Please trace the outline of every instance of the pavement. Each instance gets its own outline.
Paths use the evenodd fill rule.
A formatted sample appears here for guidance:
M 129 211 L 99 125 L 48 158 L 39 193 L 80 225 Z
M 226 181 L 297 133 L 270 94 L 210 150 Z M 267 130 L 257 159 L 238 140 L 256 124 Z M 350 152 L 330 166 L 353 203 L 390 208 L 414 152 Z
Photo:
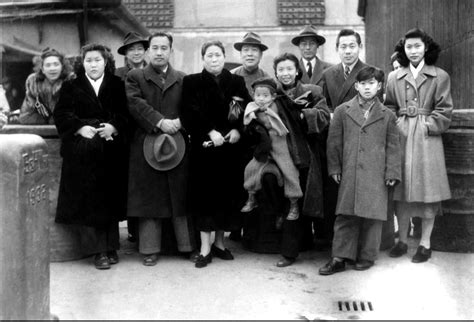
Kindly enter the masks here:
M 259 254 L 245 251 L 239 243 L 227 240 L 227 246 L 235 256 L 234 261 L 224 261 L 216 258 L 205 268 L 197 269 L 192 262 L 180 256 L 160 256 L 157 266 L 147 267 L 142 265 L 142 257 L 126 239 L 126 228 L 121 228 L 122 248 L 119 253 L 120 262 L 108 270 L 98 270 L 94 268 L 91 257 L 75 261 L 51 263 L 50 286 L 51 297 L 50 312 L 61 320 L 112 319 L 144 319 L 242 320 L 246 319 L 285 320 L 325 320 L 348 319 L 378 320 L 383 319 L 474 320 L 474 254 L 435 252 L 427 263 L 415 264 L 410 261 L 417 245 L 415 240 L 410 240 L 408 254 L 400 258 L 390 258 L 386 252 L 381 252 L 375 266 L 366 271 L 347 270 L 330 276 L 319 276 L 318 269 L 330 259 L 330 252 L 309 251 L 301 253 L 297 261 L 291 267 L 281 268 L 274 266 L 280 256 L 269 254 Z

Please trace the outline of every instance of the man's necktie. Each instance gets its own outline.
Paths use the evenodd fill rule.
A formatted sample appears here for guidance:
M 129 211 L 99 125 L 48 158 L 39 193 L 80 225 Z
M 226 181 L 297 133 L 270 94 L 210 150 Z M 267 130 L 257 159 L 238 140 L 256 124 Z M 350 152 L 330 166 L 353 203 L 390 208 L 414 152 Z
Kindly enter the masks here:
M 307 66 L 308 66 L 307 73 L 309 78 L 313 77 L 312 76 L 312 69 L 313 69 L 312 65 L 310 61 L 308 61 Z
M 349 76 L 350 72 L 350 68 L 347 66 L 345 66 L 344 73 L 344 77 L 346 80 Z

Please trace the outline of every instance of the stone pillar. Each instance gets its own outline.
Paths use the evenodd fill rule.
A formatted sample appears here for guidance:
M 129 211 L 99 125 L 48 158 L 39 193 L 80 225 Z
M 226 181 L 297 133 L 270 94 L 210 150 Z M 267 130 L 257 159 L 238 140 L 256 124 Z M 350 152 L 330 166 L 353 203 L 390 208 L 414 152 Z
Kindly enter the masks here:
M 49 308 L 50 304 L 49 285 L 50 280 L 49 261 L 49 225 L 48 221 L 49 205 L 48 150 L 45 141 L 37 135 L 25 134 L 16 134 L 12 135 L 0 135 L 0 246 L 0 319 L 18 319 L 22 320 L 33 319 L 50 319 Z

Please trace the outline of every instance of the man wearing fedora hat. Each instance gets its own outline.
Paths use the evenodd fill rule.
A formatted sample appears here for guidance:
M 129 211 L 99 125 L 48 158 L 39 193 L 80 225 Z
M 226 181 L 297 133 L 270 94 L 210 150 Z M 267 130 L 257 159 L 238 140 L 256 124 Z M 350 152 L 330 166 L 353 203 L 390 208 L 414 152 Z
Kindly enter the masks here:
M 318 47 L 323 45 L 326 40 L 324 37 L 318 34 L 315 27 L 311 25 L 307 25 L 298 35 L 291 40 L 292 44 L 298 47 L 301 53 L 300 66 L 303 73 L 301 80 L 302 83 L 318 84 L 321 78 L 323 71 L 332 66 L 331 64 L 321 60 L 316 55 Z
M 181 103 L 182 84 L 184 73 L 173 68 L 169 62 L 172 51 L 173 38 L 169 33 L 158 32 L 150 36 L 148 53 L 150 62 L 144 69 L 131 69 L 126 78 L 126 90 L 130 113 L 138 125 L 131 140 L 130 156 L 128 210 L 128 217 L 139 217 L 139 252 L 144 255 L 143 264 L 148 267 L 156 264 L 159 253 L 167 241 L 161 239 L 171 232 L 165 229 L 169 225 L 176 238 L 178 252 L 192 252 L 195 246 L 194 231 L 186 211 L 186 189 L 188 178 L 188 153 L 186 152 L 187 138 L 179 118 L 179 107 Z
M 129 71 L 135 68 L 142 68 L 146 66 L 145 53 L 148 48 L 148 40 L 143 38 L 139 33 L 131 31 L 133 32 L 129 32 L 125 35 L 123 45 L 119 47 L 117 51 L 120 55 L 125 56 L 125 66 L 118 68 L 115 72 L 116 76 L 120 77 L 125 82 L 125 78 Z
M 243 37 L 242 41 L 234 43 L 234 48 L 241 53 L 240 54 L 242 65 L 230 71 L 232 73 L 241 76 L 244 78 L 247 89 L 250 95 L 253 96 L 253 89 L 251 85 L 257 79 L 264 77 L 269 77 L 269 75 L 259 67 L 263 52 L 269 48 L 261 42 L 260 36 L 253 32 L 248 32 Z

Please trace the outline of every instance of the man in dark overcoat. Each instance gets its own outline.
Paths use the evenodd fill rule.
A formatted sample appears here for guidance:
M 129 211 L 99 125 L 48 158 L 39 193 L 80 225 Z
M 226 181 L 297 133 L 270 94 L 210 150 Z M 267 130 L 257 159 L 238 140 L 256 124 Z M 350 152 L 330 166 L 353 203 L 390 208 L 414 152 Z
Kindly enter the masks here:
M 149 37 L 149 52 L 150 64 L 143 69 L 134 69 L 128 73 L 126 81 L 126 90 L 130 113 L 138 125 L 131 142 L 129 179 L 128 217 L 139 217 L 139 252 L 145 255 L 143 264 L 147 266 L 155 266 L 161 247 L 162 237 L 165 233 L 163 229 L 167 219 L 171 221 L 176 238 L 178 251 L 183 252 L 190 252 L 195 248 L 194 231 L 185 210 L 186 206 L 186 193 L 188 169 L 188 157 L 187 152 L 179 164 L 173 169 L 166 171 L 159 171 L 149 165 L 144 157 L 143 146 L 146 135 L 154 133 L 163 133 L 173 135 L 179 131 L 187 141 L 187 136 L 182 127 L 179 117 L 179 111 L 181 102 L 182 82 L 185 73 L 175 70 L 169 63 L 169 59 L 172 52 L 173 37 L 167 33 L 156 33 Z
M 299 61 L 302 72 L 303 72 L 301 82 L 307 84 L 317 84 L 320 82 L 323 72 L 333 65 L 322 60 L 316 56 L 318 48 L 324 44 L 326 40 L 323 36 L 319 35 L 315 27 L 311 25 L 308 25 L 295 37 L 291 40 L 292 44 L 298 47 L 302 56 Z

